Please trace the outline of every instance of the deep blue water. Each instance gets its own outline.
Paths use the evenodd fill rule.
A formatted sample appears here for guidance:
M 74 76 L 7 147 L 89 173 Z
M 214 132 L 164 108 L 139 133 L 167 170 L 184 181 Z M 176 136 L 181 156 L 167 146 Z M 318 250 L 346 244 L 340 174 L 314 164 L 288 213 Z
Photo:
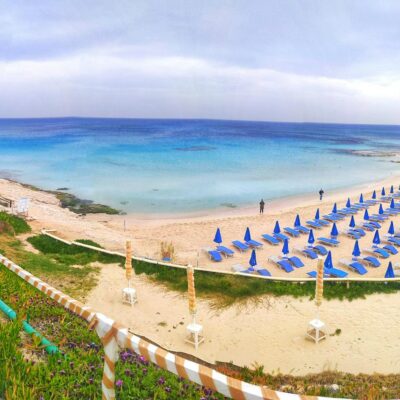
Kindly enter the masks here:
M 0 176 L 9 177 L 48 189 L 67 187 L 78 196 L 105 203 L 126 211 L 143 212 L 168 212 L 193 211 L 217 207 L 225 203 L 241 204 L 301 193 L 316 192 L 322 187 L 326 190 L 357 184 L 383 178 L 399 171 L 398 164 L 392 163 L 388 157 L 362 157 L 351 154 L 351 150 L 400 150 L 400 126 L 281 123 L 236 121 L 59 118 L 55 119 L 0 119 Z

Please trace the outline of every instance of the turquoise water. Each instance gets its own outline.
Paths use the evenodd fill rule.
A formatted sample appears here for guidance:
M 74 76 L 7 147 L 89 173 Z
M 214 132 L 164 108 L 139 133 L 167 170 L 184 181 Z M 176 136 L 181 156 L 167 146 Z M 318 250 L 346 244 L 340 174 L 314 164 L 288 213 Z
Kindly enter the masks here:
M 0 120 L 0 176 L 11 178 L 47 189 L 66 187 L 80 197 L 107 204 L 128 212 L 162 213 L 195 211 L 218 207 L 226 203 L 238 205 L 285 196 L 318 191 L 322 187 L 326 190 L 358 184 L 384 178 L 399 171 L 398 165 L 383 157 L 362 157 L 352 154 L 352 150 L 400 150 L 400 126 L 275 123 L 261 122 L 191 120 L 92 119 L 77 118 Z

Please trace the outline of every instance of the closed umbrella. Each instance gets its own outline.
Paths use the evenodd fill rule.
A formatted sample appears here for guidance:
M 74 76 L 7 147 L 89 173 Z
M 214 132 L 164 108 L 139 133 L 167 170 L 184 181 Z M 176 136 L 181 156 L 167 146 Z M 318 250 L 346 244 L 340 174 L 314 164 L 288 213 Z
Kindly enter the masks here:
M 222 242 L 222 234 L 221 236 L 220 228 L 217 228 L 214 239 L 213 241 L 218 244 L 221 244 Z
M 388 267 L 385 274 L 385 278 L 394 278 L 395 276 L 392 264 L 392 262 L 389 262 Z
M 276 221 L 275 228 L 274 226 L 274 231 L 272 231 L 276 234 L 279 234 L 281 232 L 280 228 L 279 221 Z
M 282 253 L 285 255 L 289 254 L 289 246 L 287 238 L 286 240 L 285 238 L 282 250 Z
M 346 203 L 346 207 L 349 208 L 351 207 L 351 202 L 349 197 Z
M 338 236 L 339 233 L 337 228 L 336 223 L 333 223 L 333 225 L 331 231 L 331 236 L 335 236 L 334 237 Z
M 393 194 L 394 192 L 394 187 L 392 184 L 390 188 L 390 193 Z
M 356 226 L 354 217 L 352 214 L 351 219 L 349 225 L 349 227 L 354 228 Z
M 381 243 L 379 234 L 379 230 L 376 230 L 373 240 L 373 244 L 377 245 Z
M 361 253 L 360 249 L 359 244 L 357 239 L 356 242 L 355 242 L 352 254 L 354 257 L 358 257 L 362 254 Z
M 367 208 L 364 213 L 364 220 L 368 221 L 369 219 L 369 214 Z
M 331 251 L 329 251 L 327 256 L 324 262 L 324 267 L 330 269 L 328 268 L 333 268 L 332 256 Z
M 244 241 L 249 242 L 251 239 L 251 235 L 249 227 L 247 227 L 246 230 L 244 237 Z
M 332 213 L 337 213 L 337 205 L 335 202 L 332 210 Z
M 364 203 L 364 200 L 362 192 L 360 195 L 359 202 L 360 203 Z
M 311 229 L 309 233 L 308 242 L 311 246 L 315 241 L 314 234 L 313 235 L 313 230 Z
M 384 214 L 384 210 L 382 204 L 380 204 L 379 209 L 379 211 L 378 211 L 380 215 L 383 215 Z
M 301 223 L 300 218 L 298 213 L 297 215 L 294 222 L 294 226 L 297 227 L 301 225 Z
M 376 190 L 374 190 L 372 195 L 372 199 L 374 199 L 375 200 L 377 196 L 376 195 Z
M 390 208 L 393 209 L 395 208 L 395 203 L 393 198 L 390 203 Z
M 252 252 L 249 262 L 250 266 L 253 267 L 257 265 L 256 252 L 253 248 Z M 254 268 L 249 268 L 252 269 Z
M 315 215 L 315 220 L 319 220 L 320 219 L 320 215 L 319 208 L 318 208 Z
M 383 186 L 381 193 L 382 196 L 385 196 L 386 194 L 385 189 Z
M 388 232 L 390 235 L 394 235 L 395 231 L 394 225 L 393 221 L 391 221 L 390 226 Z

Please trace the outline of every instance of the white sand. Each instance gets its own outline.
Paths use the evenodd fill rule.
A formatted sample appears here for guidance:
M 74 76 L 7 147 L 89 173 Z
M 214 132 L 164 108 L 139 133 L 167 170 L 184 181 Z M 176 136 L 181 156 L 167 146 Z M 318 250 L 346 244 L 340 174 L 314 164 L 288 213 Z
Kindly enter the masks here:
M 341 328 L 341 335 L 330 337 L 318 346 L 304 339 L 308 321 L 315 317 L 315 306 L 307 299 L 279 298 L 262 298 L 257 306 L 247 307 L 234 306 L 216 313 L 205 301 L 199 302 L 199 320 L 205 327 L 206 341 L 196 355 L 207 360 L 232 361 L 239 365 L 250 365 L 255 362 L 265 365 L 266 371 L 279 371 L 300 374 L 336 368 L 347 372 L 398 372 L 400 365 L 400 323 L 399 318 L 400 294 L 370 296 L 365 300 L 324 302 L 320 316 L 327 324 L 329 333 Z M 0 195 L 15 199 L 25 196 L 31 200 L 29 215 L 34 218 L 32 225 L 37 232 L 40 228 L 56 229 L 58 234 L 68 239 L 88 238 L 98 242 L 108 249 L 123 250 L 125 239 L 132 238 L 135 254 L 157 258 L 161 240 L 174 242 L 178 262 L 195 264 L 198 252 L 202 247 L 211 246 L 216 227 L 221 227 L 225 245 L 236 239 L 242 239 L 247 225 L 251 228 L 254 239 L 259 240 L 262 233 L 271 233 L 277 218 L 281 223 L 281 227 L 292 225 L 296 214 L 300 213 L 303 223 L 309 218 L 313 218 L 317 206 L 321 207 L 321 215 L 331 210 L 334 201 L 340 202 L 339 206 L 343 207 L 348 195 L 355 201 L 361 191 L 368 197 L 372 190 L 393 183 L 399 183 L 400 179 L 394 177 L 387 181 L 360 187 L 350 191 L 330 193 L 322 203 L 312 195 L 285 199 L 266 204 L 266 214 L 259 217 L 257 207 L 213 212 L 206 215 L 160 218 L 153 217 L 92 215 L 81 217 L 60 207 L 54 195 L 25 188 L 16 183 L 0 179 Z M 90 294 L 88 303 L 96 309 L 131 327 L 134 332 L 143 335 L 172 350 L 194 352 L 193 348 L 184 343 L 185 327 L 188 321 L 187 303 L 183 296 L 166 292 L 143 277 L 135 277 L 135 285 L 138 289 L 139 303 L 132 308 L 121 304 L 121 290 L 124 285 L 124 271 L 116 266 L 105 266 L 102 270 L 99 286 Z M 257 253 L 259 264 L 265 265 L 275 277 L 288 275 L 266 261 L 269 256 L 280 254 L 281 246 L 273 247 L 265 243 L 264 248 Z M 249 253 L 217 264 L 210 262 L 203 253 L 199 255 L 200 266 L 229 270 L 234 263 L 248 264 Z M 354 240 L 340 235 L 341 245 L 333 251 L 335 267 L 341 257 L 350 257 Z M 307 266 L 293 272 L 289 276 L 306 276 L 306 272 L 315 268 L 315 264 L 302 257 Z M 383 276 L 386 269 L 387 261 L 381 268 L 369 269 L 368 276 Z M 360 242 L 361 248 L 370 247 L 373 233 L 369 233 Z M 290 240 L 291 247 L 306 244 L 306 236 Z M 329 235 L 330 227 L 316 232 L 316 237 Z M 339 231 L 348 225 L 349 218 L 338 224 Z M 393 219 L 399 229 L 400 216 Z M 382 230 L 382 235 L 390 224 L 386 221 Z M 398 263 L 400 256 L 392 256 L 391 260 Z M 362 220 L 361 211 L 356 217 L 357 222 Z M 165 320 L 167 327 L 157 325 Z M 127 231 L 122 230 L 126 220 Z M 378 210 L 375 206 L 371 213 Z

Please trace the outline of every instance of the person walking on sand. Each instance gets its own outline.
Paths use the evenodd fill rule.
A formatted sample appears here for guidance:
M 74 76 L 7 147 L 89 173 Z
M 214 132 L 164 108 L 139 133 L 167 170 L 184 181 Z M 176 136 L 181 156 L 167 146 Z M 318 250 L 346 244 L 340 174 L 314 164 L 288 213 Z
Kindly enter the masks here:
M 262 198 L 259 204 L 260 206 L 260 214 L 263 214 L 264 212 L 264 207 L 265 203 L 263 199 Z
M 322 188 L 321 188 L 319 192 L 320 198 L 320 200 L 322 200 L 324 192 Z

